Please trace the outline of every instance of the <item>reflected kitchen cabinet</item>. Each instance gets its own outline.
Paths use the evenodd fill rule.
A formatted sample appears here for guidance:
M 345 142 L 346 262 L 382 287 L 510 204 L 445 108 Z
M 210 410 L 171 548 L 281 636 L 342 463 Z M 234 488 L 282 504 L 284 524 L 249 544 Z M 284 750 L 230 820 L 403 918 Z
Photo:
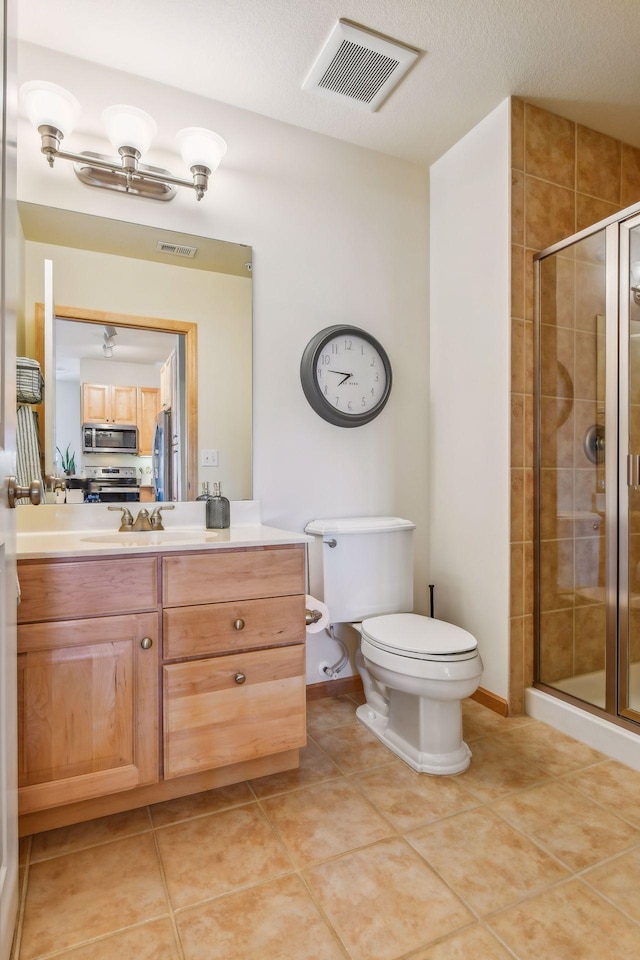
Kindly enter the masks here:
M 135 425 L 137 418 L 137 388 L 133 386 L 121 386 L 98 384 L 82 383 L 82 423 L 110 423 L 128 425 Z
M 138 430 L 139 454 L 145 456 L 151 456 L 152 452 L 156 417 L 160 408 L 160 389 L 151 387 L 137 387 L 137 415 L 136 419 Z

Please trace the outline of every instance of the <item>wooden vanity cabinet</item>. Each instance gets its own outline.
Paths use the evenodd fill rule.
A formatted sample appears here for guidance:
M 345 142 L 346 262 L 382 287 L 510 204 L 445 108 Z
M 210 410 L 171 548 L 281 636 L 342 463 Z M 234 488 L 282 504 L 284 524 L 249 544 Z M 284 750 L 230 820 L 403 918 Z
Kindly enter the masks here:
M 215 552 L 166 558 L 163 562 L 163 633 L 164 637 L 163 704 L 164 778 L 169 779 L 299 748 L 306 743 L 304 548 L 292 546 Z
M 25 561 L 19 567 L 22 601 L 18 609 L 18 684 L 19 806 L 22 815 L 124 791 L 159 780 L 158 713 L 159 619 L 157 593 L 157 559 L 143 557 L 84 561 Z
M 305 641 L 304 546 L 289 545 L 133 556 L 19 561 L 19 574 L 22 598 L 18 610 L 19 794 L 20 830 L 22 835 L 297 767 L 299 748 L 305 744 Z

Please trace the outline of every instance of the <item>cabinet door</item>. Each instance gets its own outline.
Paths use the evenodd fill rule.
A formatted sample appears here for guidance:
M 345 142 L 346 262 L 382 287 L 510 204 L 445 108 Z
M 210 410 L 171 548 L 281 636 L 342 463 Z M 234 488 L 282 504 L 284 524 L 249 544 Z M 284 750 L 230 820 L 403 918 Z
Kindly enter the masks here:
M 155 424 L 160 404 L 160 392 L 158 388 L 146 387 L 140 387 L 137 391 L 137 417 L 139 454 L 148 456 L 152 454 Z
M 105 423 L 109 422 L 110 410 L 110 387 L 106 385 L 82 383 L 82 423 L 88 423 L 92 422 L 99 423 Z
M 111 386 L 110 422 L 121 425 L 135 425 L 137 420 L 137 388 L 134 386 Z
M 158 781 L 158 615 L 145 614 L 23 625 L 18 628 L 18 712 L 20 813 L 26 813 L 122 791 Z
M 164 666 L 164 777 L 168 779 L 301 747 L 305 745 L 305 665 L 304 644 L 219 657 Z

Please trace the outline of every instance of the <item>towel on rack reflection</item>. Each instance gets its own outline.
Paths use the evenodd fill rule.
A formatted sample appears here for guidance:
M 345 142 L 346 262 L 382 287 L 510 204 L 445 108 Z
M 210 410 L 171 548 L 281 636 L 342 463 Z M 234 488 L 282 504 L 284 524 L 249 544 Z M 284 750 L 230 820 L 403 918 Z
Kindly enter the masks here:
M 17 455 L 16 473 L 18 485 L 28 487 L 32 480 L 40 480 L 44 492 L 44 486 L 41 468 L 40 444 L 37 413 L 30 405 L 20 404 L 17 409 L 16 439 Z M 28 498 L 22 498 L 16 503 L 29 503 Z

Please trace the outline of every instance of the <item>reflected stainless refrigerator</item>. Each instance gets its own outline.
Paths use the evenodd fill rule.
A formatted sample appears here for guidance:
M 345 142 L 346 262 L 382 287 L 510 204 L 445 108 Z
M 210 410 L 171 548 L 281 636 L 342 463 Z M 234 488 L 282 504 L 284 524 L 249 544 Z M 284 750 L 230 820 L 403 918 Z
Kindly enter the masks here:
M 162 410 L 157 416 L 155 426 L 152 454 L 152 473 L 155 496 L 156 501 L 165 501 L 173 499 L 173 466 L 172 419 L 170 410 Z

